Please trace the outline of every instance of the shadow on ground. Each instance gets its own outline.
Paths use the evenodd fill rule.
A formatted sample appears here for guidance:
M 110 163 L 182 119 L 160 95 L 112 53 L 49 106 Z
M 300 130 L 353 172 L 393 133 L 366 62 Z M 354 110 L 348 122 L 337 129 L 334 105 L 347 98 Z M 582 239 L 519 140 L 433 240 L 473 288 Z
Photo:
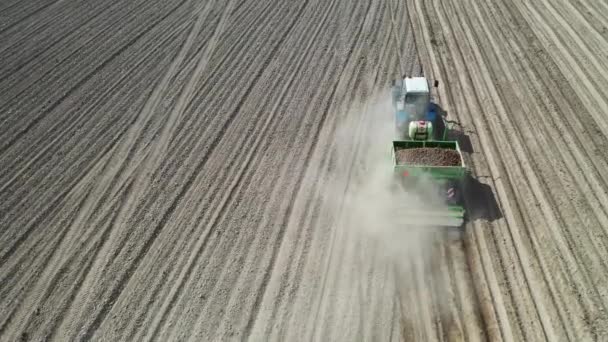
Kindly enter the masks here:
M 476 219 L 486 220 L 491 222 L 503 217 L 503 216 L 491 187 L 468 174 L 466 181 L 466 196 L 465 203 L 469 221 L 478 220 Z
M 464 131 L 453 129 L 449 129 L 447 135 L 449 140 L 456 140 L 458 143 L 461 151 L 465 153 L 473 153 L 473 149 L 471 141 L 468 135 L 463 132 Z

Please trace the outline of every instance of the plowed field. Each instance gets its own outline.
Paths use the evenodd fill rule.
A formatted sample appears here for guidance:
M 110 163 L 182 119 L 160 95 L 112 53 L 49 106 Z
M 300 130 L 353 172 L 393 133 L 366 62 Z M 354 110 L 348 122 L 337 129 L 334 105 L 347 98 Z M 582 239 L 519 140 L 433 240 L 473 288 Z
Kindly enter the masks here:
M 7 0 L 0 3 L 0 341 L 36 340 L 359 341 L 417 340 L 422 341 L 608 341 L 608 23 L 608 2 L 592 0 L 427 0 L 328 0 L 283 1 L 273 0 L 145 1 Z M 455 122 L 471 177 L 464 197 L 469 218 L 459 237 L 448 231 L 390 232 L 380 229 L 392 212 L 374 191 L 373 167 L 392 166 L 386 154 L 392 138 L 382 127 L 391 124 L 390 81 L 407 73 L 441 81 L 435 99 Z

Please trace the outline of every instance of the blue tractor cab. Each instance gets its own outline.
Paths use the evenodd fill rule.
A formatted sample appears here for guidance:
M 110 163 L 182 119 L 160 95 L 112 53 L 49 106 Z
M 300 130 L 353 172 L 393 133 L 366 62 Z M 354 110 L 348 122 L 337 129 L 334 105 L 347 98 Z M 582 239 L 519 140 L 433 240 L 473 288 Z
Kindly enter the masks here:
M 395 116 L 395 122 L 396 134 L 399 139 L 426 140 L 445 140 L 446 127 L 444 115 L 439 107 L 430 100 L 430 92 L 427 80 L 423 77 L 413 77 L 395 81 L 392 91 L 392 97 Z

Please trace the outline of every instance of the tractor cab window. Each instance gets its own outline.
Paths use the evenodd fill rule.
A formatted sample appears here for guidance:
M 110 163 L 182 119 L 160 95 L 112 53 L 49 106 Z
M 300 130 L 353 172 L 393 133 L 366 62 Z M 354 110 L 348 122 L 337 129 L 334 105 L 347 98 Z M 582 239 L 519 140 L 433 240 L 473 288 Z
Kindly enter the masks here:
M 429 101 L 429 93 L 407 93 L 405 97 L 405 103 L 408 108 L 410 108 L 410 114 L 414 120 L 422 120 L 425 116 L 427 108 Z

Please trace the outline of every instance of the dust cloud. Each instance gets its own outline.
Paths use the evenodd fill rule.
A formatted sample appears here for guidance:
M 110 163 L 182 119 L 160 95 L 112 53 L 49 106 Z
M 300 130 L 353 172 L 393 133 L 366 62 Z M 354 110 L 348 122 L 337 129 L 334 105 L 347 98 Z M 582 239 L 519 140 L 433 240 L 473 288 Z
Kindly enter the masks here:
M 338 155 L 343 157 L 341 161 L 344 165 L 337 164 L 334 169 L 335 175 L 331 178 L 339 180 L 350 174 L 343 197 L 342 213 L 348 217 L 348 230 L 364 239 L 370 239 L 378 244 L 385 256 L 397 262 L 399 268 L 404 269 L 409 265 L 409 259 L 415 255 L 424 255 L 430 248 L 436 229 L 429 227 L 432 223 L 431 218 L 420 215 L 413 220 L 412 214 L 428 208 L 443 210 L 443 203 L 437 195 L 438 191 L 428 179 L 419 179 L 415 185 L 403 186 L 394 174 L 391 156 L 392 142 L 395 138 L 395 130 L 393 122 L 393 110 L 389 97 L 377 97 L 353 109 L 343 120 L 336 133 L 339 148 Z M 329 196 L 334 199 L 340 196 Z
M 326 180 L 323 193 L 325 211 L 331 212 L 334 219 L 332 226 L 334 236 L 331 248 L 335 251 L 334 256 L 329 262 L 335 265 L 331 276 L 333 280 L 340 279 L 349 287 L 334 294 L 332 305 L 341 305 L 343 312 L 350 312 L 349 301 L 356 301 L 360 310 L 357 315 L 364 320 L 376 320 L 374 312 L 385 312 L 381 324 L 385 324 L 395 318 L 403 327 L 415 324 L 432 301 L 439 312 L 444 312 L 444 301 L 441 294 L 429 293 L 424 284 L 436 282 L 440 269 L 433 266 L 439 230 L 429 226 L 432 218 L 421 215 L 413 222 L 411 214 L 423 209 L 442 210 L 442 201 L 433 195 L 439 192 L 428 179 L 418 179 L 416 184 L 404 186 L 394 174 L 391 150 L 395 132 L 393 122 L 393 109 L 389 98 L 377 98 L 355 106 L 340 118 L 334 132 L 334 150 L 331 159 L 329 176 Z M 355 289 L 359 287 L 368 288 L 368 291 L 354 291 L 351 287 Z M 411 298 L 421 305 L 409 306 Z M 396 309 L 392 311 L 394 306 L 385 304 L 394 301 Z M 379 304 L 382 309 L 373 309 Z

